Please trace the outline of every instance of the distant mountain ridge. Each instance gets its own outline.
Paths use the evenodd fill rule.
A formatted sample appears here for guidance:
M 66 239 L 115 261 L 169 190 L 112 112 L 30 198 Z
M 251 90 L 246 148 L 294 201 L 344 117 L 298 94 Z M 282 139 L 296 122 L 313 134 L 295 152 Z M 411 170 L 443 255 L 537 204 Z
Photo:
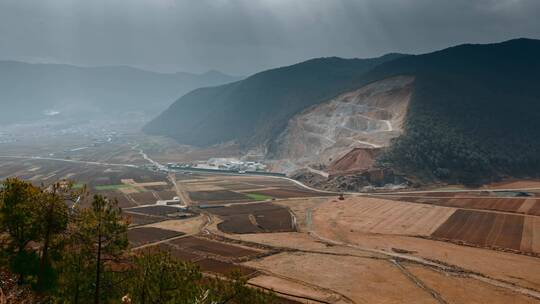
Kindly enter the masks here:
M 339 94 L 358 89 L 368 84 L 397 76 L 414 76 L 413 94 L 404 121 L 404 133 L 392 141 L 390 147 L 384 149 L 377 161 L 378 166 L 389 167 L 407 175 L 413 175 L 426 180 L 438 179 L 457 182 L 472 183 L 491 180 L 506 176 L 540 176 L 540 58 L 540 40 L 516 39 L 500 43 L 488 44 L 466 44 L 423 55 L 404 55 L 394 54 L 372 59 L 322 58 L 259 73 L 238 82 L 212 88 L 198 89 L 182 97 L 143 129 L 149 133 L 169 136 L 182 143 L 197 145 L 209 145 L 235 140 L 247 149 L 259 146 L 271 152 L 277 137 L 294 115 L 307 108 L 328 101 Z
M 58 111 L 69 115 L 84 116 L 111 114 L 133 111 L 140 111 L 156 114 L 162 111 L 177 98 L 192 90 L 200 87 L 213 86 L 235 81 L 242 78 L 226 75 L 216 71 L 212 71 L 202 74 L 180 73 L 156 73 L 125 66 L 83 67 L 61 64 L 33 64 L 14 61 L 0 61 L 0 105 L 9 110 L 0 111 L 0 122 L 5 123 L 36 119 L 42 117 L 45 111 Z

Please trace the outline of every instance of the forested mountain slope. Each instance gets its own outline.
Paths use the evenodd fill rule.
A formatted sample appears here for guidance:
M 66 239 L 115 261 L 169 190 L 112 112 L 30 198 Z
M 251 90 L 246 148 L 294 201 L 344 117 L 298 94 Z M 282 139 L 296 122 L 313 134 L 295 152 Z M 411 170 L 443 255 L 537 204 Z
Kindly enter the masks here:
M 269 143 L 283 130 L 292 116 L 305 108 L 327 100 L 355 86 L 354 81 L 376 65 L 403 56 L 394 54 L 373 59 L 354 59 L 326 58 L 315 59 L 294 65 L 258 73 L 242 81 L 213 88 L 204 88 L 196 90 L 180 98 L 167 110 L 146 126 L 144 130 L 149 133 L 170 136 L 182 143 L 196 145 L 210 145 L 235 140 L 245 146 L 255 146 Z
M 498 44 L 482 45 L 464 45 L 429 54 L 404 58 L 377 67 L 368 77 L 374 79 L 396 75 L 410 74 L 416 77 L 414 93 L 407 114 L 404 135 L 395 140 L 381 161 L 389 166 L 399 168 L 406 173 L 468 183 L 477 182 L 499 176 L 539 176 L 540 166 L 540 40 L 519 39 Z
M 367 85 L 397 76 L 414 77 L 412 93 L 402 128 L 403 133 L 385 148 L 378 160 L 378 165 L 392 168 L 398 172 L 431 181 L 437 179 L 467 183 L 484 181 L 503 176 L 538 176 L 540 169 L 540 40 L 518 39 L 501 43 L 481 45 L 462 45 L 427 54 L 410 56 L 392 55 L 367 60 L 330 58 L 316 59 L 288 67 L 262 72 L 242 81 L 218 87 L 195 90 L 180 99 L 145 128 L 148 133 L 167 135 L 183 143 L 197 145 L 209 145 L 233 140 L 249 148 L 261 145 L 271 152 L 280 133 L 284 131 L 291 118 L 312 106 L 328 103 L 338 95 L 358 90 Z M 303 149 L 308 153 L 315 149 Z M 358 104 L 362 104 L 361 95 Z

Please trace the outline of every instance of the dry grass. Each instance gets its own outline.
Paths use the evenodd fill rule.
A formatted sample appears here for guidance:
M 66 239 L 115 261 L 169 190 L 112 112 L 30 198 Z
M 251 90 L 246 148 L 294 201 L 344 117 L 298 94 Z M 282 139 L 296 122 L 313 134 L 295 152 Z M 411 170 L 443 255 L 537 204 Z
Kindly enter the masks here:
M 279 293 L 289 294 L 293 294 L 299 297 L 303 297 L 317 300 L 332 303 L 347 303 L 340 300 L 339 295 L 329 292 L 315 286 L 300 283 L 289 280 L 271 276 L 264 275 L 260 275 L 248 281 L 249 284 L 256 286 L 274 290 Z
M 284 253 L 245 263 L 246 265 L 283 276 L 297 282 L 303 282 L 325 288 L 350 299 L 355 303 L 436 303 L 434 299 L 427 293 L 420 289 L 414 284 L 394 266 L 386 261 L 367 258 L 349 257 L 342 256 L 338 258 L 332 255 L 299 253 Z
M 203 216 L 199 216 L 180 220 L 168 220 L 147 225 L 144 227 L 152 227 L 169 230 L 180 232 L 187 234 L 194 234 L 199 232 L 201 228 L 205 221 Z
M 525 217 L 523 229 L 523 233 L 521 243 L 521 250 L 524 251 L 540 253 L 540 218 L 536 217 Z
M 333 227 L 339 227 L 353 231 L 382 234 L 391 234 L 414 235 L 428 236 L 449 218 L 456 210 L 452 208 L 441 207 L 419 204 L 399 202 L 373 198 L 356 197 L 354 198 L 348 198 L 344 201 L 331 201 L 322 205 L 315 211 L 313 216 L 314 220 L 320 223 L 326 222 Z
M 427 268 L 416 265 L 408 265 L 406 268 L 414 275 L 438 293 L 445 300 L 449 303 L 485 303 L 496 304 L 519 303 L 538 303 L 538 301 L 525 296 L 472 279 L 464 278 L 460 278 L 443 274 Z

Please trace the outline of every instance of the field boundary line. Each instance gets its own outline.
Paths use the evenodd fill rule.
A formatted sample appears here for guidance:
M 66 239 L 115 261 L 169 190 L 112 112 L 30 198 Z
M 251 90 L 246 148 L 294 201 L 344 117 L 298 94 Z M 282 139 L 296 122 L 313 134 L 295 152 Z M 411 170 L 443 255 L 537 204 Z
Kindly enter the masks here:
M 332 304 L 335 302 L 329 302 L 322 300 L 309 297 L 305 296 L 294 295 L 292 294 L 280 291 L 260 285 L 253 283 L 248 282 L 246 284 L 257 288 L 275 293 L 297 299 L 302 299 L 318 303 L 328 304 Z
M 271 276 L 296 283 L 313 289 L 323 291 L 327 293 L 334 294 L 340 297 L 347 302 L 352 303 L 350 304 L 355 304 L 356 302 L 341 293 L 328 288 L 317 285 L 312 284 L 298 279 L 288 277 L 283 275 L 277 274 L 273 272 L 268 270 L 250 266 L 251 267 L 264 274 L 268 276 Z M 297 296 L 292 295 L 293 297 L 302 298 Z M 310 299 L 306 297 L 307 300 L 311 300 Z M 319 300 L 314 300 L 319 302 L 321 301 Z M 325 302 L 320 302 L 323 303 L 327 303 Z
M 420 279 L 413 274 L 407 269 L 402 265 L 400 264 L 398 260 L 394 259 L 389 259 L 390 262 L 395 266 L 411 281 L 421 289 L 426 292 L 428 293 L 436 300 L 441 304 L 448 304 L 448 302 L 436 291 L 428 286 Z
M 323 242 L 326 242 L 335 245 L 347 247 L 371 253 L 378 253 L 385 256 L 396 258 L 421 265 L 435 268 L 450 274 L 459 273 L 468 277 L 479 280 L 494 286 L 503 288 L 540 300 L 540 292 L 533 289 L 524 287 L 497 279 L 490 278 L 483 275 L 454 265 L 450 265 L 437 261 L 433 261 L 420 257 L 416 257 L 404 254 L 394 253 L 381 250 L 366 248 L 336 241 L 319 236 L 316 232 L 310 230 L 309 234 Z

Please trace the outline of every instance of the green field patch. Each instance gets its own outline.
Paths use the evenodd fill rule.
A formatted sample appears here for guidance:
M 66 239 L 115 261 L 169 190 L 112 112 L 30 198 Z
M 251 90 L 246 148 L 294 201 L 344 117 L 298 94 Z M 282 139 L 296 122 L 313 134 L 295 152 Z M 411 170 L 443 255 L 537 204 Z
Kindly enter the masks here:
M 72 189 L 78 190 L 76 189 L 81 189 L 83 188 L 85 184 L 80 183 L 76 183 L 72 185 Z
M 263 201 L 272 199 L 273 197 L 266 195 L 254 193 L 249 193 L 245 195 L 252 199 L 258 201 Z
M 105 185 L 95 186 L 94 188 L 99 191 L 103 191 L 116 190 L 123 188 L 132 187 L 131 185 L 125 184 L 118 184 L 116 185 Z

